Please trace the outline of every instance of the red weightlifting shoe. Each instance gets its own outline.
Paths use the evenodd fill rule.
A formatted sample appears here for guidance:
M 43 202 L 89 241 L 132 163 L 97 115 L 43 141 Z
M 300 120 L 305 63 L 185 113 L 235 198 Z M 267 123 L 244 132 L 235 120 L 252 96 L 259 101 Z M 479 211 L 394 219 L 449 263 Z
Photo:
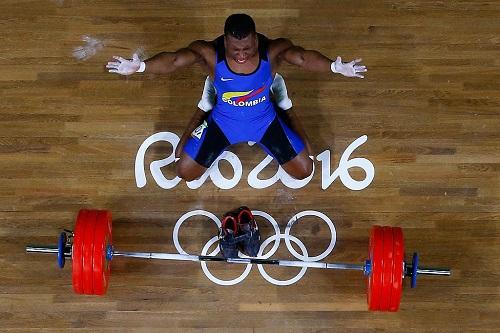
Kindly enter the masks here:
M 238 231 L 239 247 L 241 252 L 248 256 L 252 257 L 256 257 L 259 251 L 261 243 L 260 238 L 260 233 L 257 224 L 253 215 L 249 208 L 245 206 L 241 206 L 243 207 L 238 208 L 237 223 L 238 221 Z
M 230 215 L 226 215 L 223 219 L 219 233 L 219 246 L 222 254 L 224 258 L 238 258 L 238 244 L 239 240 L 237 238 L 238 230 L 238 226 L 237 221 L 234 217 Z

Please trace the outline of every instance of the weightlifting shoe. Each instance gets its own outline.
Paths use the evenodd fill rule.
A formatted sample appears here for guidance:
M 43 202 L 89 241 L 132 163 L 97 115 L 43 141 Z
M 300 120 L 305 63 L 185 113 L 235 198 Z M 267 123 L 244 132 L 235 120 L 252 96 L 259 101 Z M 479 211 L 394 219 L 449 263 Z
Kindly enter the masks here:
M 239 239 L 237 239 L 238 229 L 237 220 L 231 215 L 227 215 L 223 217 L 223 219 L 219 233 L 219 246 L 222 254 L 224 258 L 238 258 L 238 245 Z
M 260 233 L 257 224 L 253 215 L 248 207 L 244 206 L 237 209 L 238 213 L 237 217 L 238 225 L 238 231 L 239 247 L 241 252 L 248 256 L 252 257 L 256 257 L 259 251 L 261 243 L 260 240 Z

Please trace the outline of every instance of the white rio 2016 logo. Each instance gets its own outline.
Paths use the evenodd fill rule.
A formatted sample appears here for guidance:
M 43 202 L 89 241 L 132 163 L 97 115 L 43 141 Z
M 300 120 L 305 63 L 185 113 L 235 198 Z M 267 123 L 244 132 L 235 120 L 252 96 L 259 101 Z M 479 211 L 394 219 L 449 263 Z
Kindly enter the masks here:
M 349 158 L 353 151 L 367 141 L 367 136 L 363 135 L 350 144 L 341 156 L 338 167 L 332 174 L 330 170 L 330 151 L 326 150 L 315 157 L 321 164 L 322 190 L 327 189 L 338 176 L 346 188 L 358 191 L 367 187 L 374 178 L 375 172 L 373 164 L 367 158 Z M 178 176 L 168 180 L 163 174 L 161 168 L 175 162 L 174 152 L 180 138 L 175 134 L 170 132 L 159 132 L 148 137 L 142 144 L 137 153 L 135 161 L 135 175 L 137 187 L 141 188 L 146 185 L 146 177 L 144 167 L 144 160 L 147 149 L 153 144 L 160 141 L 169 142 L 173 147 L 173 151 L 167 158 L 151 162 L 150 167 L 151 174 L 158 185 L 164 189 L 170 189 L 174 187 L 182 180 Z M 186 183 L 189 189 L 197 189 L 210 177 L 213 183 L 221 189 L 230 189 L 236 186 L 242 178 L 242 165 L 240 160 L 233 152 L 225 151 L 200 178 Z M 262 189 L 271 186 L 279 180 L 286 186 L 294 189 L 301 188 L 308 184 L 314 175 L 315 171 L 315 165 L 310 176 L 302 180 L 294 179 L 280 167 L 274 176 L 267 179 L 260 179 L 257 175 L 274 159 L 269 155 L 249 173 L 247 181 L 250 186 L 256 189 Z M 234 173 L 231 179 L 224 178 L 218 167 L 219 160 L 226 160 L 232 166 Z M 355 167 L 360 168 L 365 172 L 365 178 L 359 181 L 352 178 L 348 170 Z

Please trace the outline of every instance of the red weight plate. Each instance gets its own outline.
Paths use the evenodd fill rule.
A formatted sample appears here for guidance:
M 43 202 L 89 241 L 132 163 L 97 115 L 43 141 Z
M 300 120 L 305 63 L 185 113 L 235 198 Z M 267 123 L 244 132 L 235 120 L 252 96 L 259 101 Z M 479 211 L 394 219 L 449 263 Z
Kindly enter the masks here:
M 403 283 L 403 276 L 404 246 L 404 242 L 403 233 L 401 228 L 393 228 L 394 248 L 393 272 L 393 276 L 391 290 L 391 297 L 390 302 L 389 311 L 396 312 L 399 308 L 401 298 Z
M 390 306 L 391 290 L 393 275 L 393 259 L 394 249 L 393 232 L 392 227 L 383 227 L 383 238 L 384 236 L 383 245 L 383 275 L 380 302 L 379 311 L 388 311 Z
M 107 237 L 106 248 L 105 252 L 106 251 L 108 246 L 112 246 L 113 241 L 112 236 L 112 215 L 110 211 L 107 211 L 107 215 L 108 229 L 106 236 Z M 104 286 L 104 290 L 103 288 L 104 294 L 107 290 L 107 288 L 109 283 L 109 279 L 111 271 L 111 259 L 109 260 L 106 259 L 106 264 L 104 270 L 105 283 L 103 284 Z
M 94 236 L 93 263 L 93 290 L 95 295 L 104 295 L 106 292 L 108 284 L 110 272 L 110 262 L 106 258 L 106 252 L 107 246 L 111 244 L 112 241 L 111 236 L 111 212 L 103 210 L 98 212 L 96 226 Z
M 78 294 L 83 294 L 83 289 L 82 279 L 83 271 L 82 265 L 83 255 L 82 251 L 83 237 L 84 233 L 88 219 L 88 210 L 82 209 L 78 213 L 77 217 L 74 230 L 74 234 L 72 250 L 72 281 L 74 292 Z
M 368 291 L 367 296 L 369 310 L 376 311 L 379 309 L 380 303 L 382 283 L 383 271 L 383 229 L 379 226 L 373 226 L 371 230 L 369 245 L 369 256 L 371 263 L 371 271 L 367 281 L 368 286 L 367 287 Z
M 83 244 L 82 248 L 83 256 L 82 264 L 83 272 L 82 278 L 83 284 L 83 294 L 93 294 L 93 274 L 92 270 L 93 258 L 93 253 L 94 233 L 96 224 L 97 214 L 97 210 L 88 210 L 88 221 L 84 233 Z

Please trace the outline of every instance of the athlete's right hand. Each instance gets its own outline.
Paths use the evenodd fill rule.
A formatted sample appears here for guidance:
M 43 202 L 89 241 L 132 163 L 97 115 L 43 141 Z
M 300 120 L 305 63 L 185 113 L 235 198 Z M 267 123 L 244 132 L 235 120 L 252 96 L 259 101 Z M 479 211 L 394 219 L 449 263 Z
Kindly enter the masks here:
M 123 75 L 130 75 L 136 73 L 139 69 L 141 64 L 141 60 L 139 58 L 138 54 L 133 54 L 132 60 L 128 60 L 118 56 L 113 56 L 117 61 L 107 63 L 106 68 L 108 68 L 110 73 L 117 73 Z

